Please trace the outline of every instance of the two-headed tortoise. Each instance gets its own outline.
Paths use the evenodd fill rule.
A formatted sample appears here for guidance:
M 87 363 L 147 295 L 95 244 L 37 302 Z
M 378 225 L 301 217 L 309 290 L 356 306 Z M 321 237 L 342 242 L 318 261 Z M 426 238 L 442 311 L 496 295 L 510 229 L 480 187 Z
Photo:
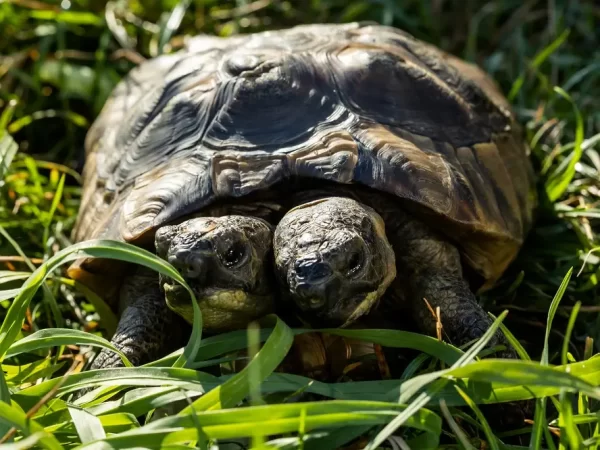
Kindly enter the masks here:
M 394 28 L 353 22 L 345 25 L 313 25 L 231 38 L 197 37 L 189 40 L 184 50 L 143 63 L 119 84 L 88 134 L 83 204 L 73 236 L 77 240 L 103 237 L 122 240 L 152 249 L 179 269 L 198 296 L 206 329 L 214 331 L 238 327 L 270 311 L 279 298 L 284 309 L 292 305 L 309 324 L 347 326 L 370 310 L 383 295 L 411 311 L 423 331 L 433 334 L 436 322 L 430 311 L 439 306 L 446 336 L 457 345 L 480 336 L 491 323 L 472 293 L 492 286 L 516 255 L 531 224 L 536 200 L 528 151 L 505 98 L 484 71 Z M 192 309 L 186 292 L 167 279 L 104 260 L 85 260 L 72 265 L 70 274 L 102 292 L 114 304 L 120 298 L 123 312 L 113 341 L 137 364 L 155 357 L 175 342 L 179 327 L 171 308 L 190 321 Z M 95 368 L 118 364 L 107 352 L 96 361 Z

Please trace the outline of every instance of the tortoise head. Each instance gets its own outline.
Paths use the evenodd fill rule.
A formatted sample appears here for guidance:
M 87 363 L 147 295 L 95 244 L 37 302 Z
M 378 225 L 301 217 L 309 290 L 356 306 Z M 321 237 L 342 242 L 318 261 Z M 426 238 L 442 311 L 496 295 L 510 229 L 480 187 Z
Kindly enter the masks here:
M 274 236 L 274 248 L 276 271 L 285 296 L 291 299 L 299 311 L 301 317 L 312 325 L 321 326 L 346 326 L 368 312 L 381 296 L 396 275 L 395 256 L 385 234 L 383 220 L 374 210 L 351 199 L 340 197 L 330 197 L 298 206 L 286 214 L 277 227 Z
M 251 321 L 271 312 L 273 283 L 269 275 L 272 229 L 268 223 L 256 217 L 233 216 L 192 218 L 177 225 L 164 226 L 158 229 L 155 236 L 156 253 L 175 267 L 194 291 L 203 315 L 203 328 L 209 331 L 219 331 L 244 327 Z M 193 308 L 187 291 L 171 278 L 160 275 L 160 284 L 170 308 L 190 322 L 193 318 Z

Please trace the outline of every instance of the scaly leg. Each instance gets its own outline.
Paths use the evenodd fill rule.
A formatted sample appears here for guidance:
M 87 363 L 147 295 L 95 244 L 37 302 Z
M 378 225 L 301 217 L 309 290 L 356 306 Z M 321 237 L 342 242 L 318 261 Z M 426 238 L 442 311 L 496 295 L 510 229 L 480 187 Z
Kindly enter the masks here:
M 396 254 L 398 277 L 393 286 L 394 292 L 410 305 L 417 324 L 427 334 L 436 335 L 436 317 L 431 313 L 440 307 L 440 320 L 446 337 L 456 347 L 481 337 L 492 324 L 492 320 L 478 303 L 466 280 L 464 279 L 459 251 L 456 247 L 421 222 L 406 215 L 402 221 L 396 221 L 396 229 L 389 235 Z M 508 344 L 503 334 L 499 330 L 487 345 L 492 346 L 502 344 L 507 345 L 507 349 L 496 357 L 516 358 L 515 352 Z
M 168 308 L 165 299 L 165 294 L 159 289 L 158 275 L 149 271 L 139 270 L 136 274 L 127 278 L 124 282 L 120 292 L 120 302 L 124 308 L 115 335 L 111 338 L 111 343 L 124 353 L 133 364 L 137 366 L 156 360 L 185 345 L 185 340 L 189 335 L 189 325 L 180 317 Z M 123 363 L 117 354 L 104 348 L 93 362 L 91 369 L 122 367 Z
M 417 324 L 422 331 L 433 336 L 436 332 L 436 317 L 431 313 L 440 307 L 440 320 L 445 337 L 455 346 L 461 346 L 482 336 L 492 324 L 492 320 L 480 306 L 463 275 L 459 252 L 457 248 L 423 224 L 407 216 L 400 229 L 400 234 L 396 234 L 397 238 L 396 254 L 398 278 L 395 282 L 393 294 L 404 297 L 403 301 L 408 301 Z M 481 407 L 493 424 L 501 429 L 510 429 L 523 424 L 525 417 L 530 416 L 532 402 L 516 402 L 503 404 L 485 405 Z M 486 346 L 492 347 L 502 344 L 507 348 L 491 357 L 517 358 L 516 352 L 508 343 L 502 332 L 498 330 Z

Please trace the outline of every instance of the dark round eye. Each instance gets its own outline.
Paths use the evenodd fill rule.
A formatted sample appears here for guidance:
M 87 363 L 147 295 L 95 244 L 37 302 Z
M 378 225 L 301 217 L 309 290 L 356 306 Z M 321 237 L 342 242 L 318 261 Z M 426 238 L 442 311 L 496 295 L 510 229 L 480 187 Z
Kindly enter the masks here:
M 350 256 L 348 260 L 347 271 L 347 275 L 350 276 L 356 275 L 361 269 L 363 265 L 363 254 L 359 252 L 353 252 Z
M 223 253 L 222 258 L 223 263 L 226 267 L 230 268 L 235 266 L 241 262 L 245 255 L 245 250 L 246 250 L 244 245 L 240 243 L 234 243 Z

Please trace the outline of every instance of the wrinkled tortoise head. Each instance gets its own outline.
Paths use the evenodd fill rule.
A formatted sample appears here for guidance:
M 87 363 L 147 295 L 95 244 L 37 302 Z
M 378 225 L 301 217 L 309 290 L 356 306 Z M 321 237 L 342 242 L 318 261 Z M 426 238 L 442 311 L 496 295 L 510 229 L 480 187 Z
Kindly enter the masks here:
M 202 313 L 204 330 L 215 331 L 243 327 L 252 320 L 269 312 L 272 305 L 272 282 L 269 277 L 272 230 L 268 223 L 258 218 L 231 215 L 222 217 L 205 217 L 189 219 L 177 225 L 164 226 L 158 229 L 155 236 L 156 253 L 175 267 L 194 291 Z M 170 308 L 190 322 L 193 320 L 193 308 L 187 291 L 178 283 L 170 278 L 161 275 L 160 284 Z
M 310 316 L 311 324 L 327 326 L 346 326 L 369 311 L 394 278 L 396 274 L 394 252 L 385 235 L 383 219 L 372 209 L 349 198 L 332 197 L 307 203 L 293 209 L 282 219 L 275 231 L 274 240 L 275 265 L 278 277 L 300 314 Z

